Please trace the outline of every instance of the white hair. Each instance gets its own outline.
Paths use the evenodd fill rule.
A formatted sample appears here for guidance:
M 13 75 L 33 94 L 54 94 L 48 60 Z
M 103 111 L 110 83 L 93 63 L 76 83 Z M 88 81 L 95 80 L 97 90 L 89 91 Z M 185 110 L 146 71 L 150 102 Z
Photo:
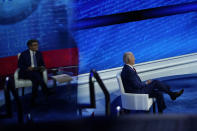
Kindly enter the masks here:
M 125 64 L 129 64 L 130 58 L 132 55 L 133 57 L 133 53 L 131 52 L 126 52 L 123 56 L 123 60 Z

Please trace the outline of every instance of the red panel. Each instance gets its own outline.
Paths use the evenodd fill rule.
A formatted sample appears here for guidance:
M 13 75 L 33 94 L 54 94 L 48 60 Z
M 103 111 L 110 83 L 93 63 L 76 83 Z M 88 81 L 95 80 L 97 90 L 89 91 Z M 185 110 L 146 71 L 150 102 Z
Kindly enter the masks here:
M 17 64 L 18 60 L 17 62 L 17 56 L 11 56 L 4 58 L 0 58 L 0 75 L 3 76 L 11 74 L 13 74 L 17 68 Z
M 78 48 L 69 48 L 65 49 L 61 49 L 48 51 L 44 51 L 42 52 L 46 67 L 49 68 L 67 66 L 78 66 Z M 10 57 L 0 58 L 0 75 L 3 76 L 9 75 L 14 73 L 17 68 L 17 56 L 8 56 Z
M 48 51 L 44 51 L 43 54 L 44 61 L 47 68 L 60 67 L 65 66 L 69 66 L 78 65 L 78 48 L 69 48 L 65 49 L 61 49 Z

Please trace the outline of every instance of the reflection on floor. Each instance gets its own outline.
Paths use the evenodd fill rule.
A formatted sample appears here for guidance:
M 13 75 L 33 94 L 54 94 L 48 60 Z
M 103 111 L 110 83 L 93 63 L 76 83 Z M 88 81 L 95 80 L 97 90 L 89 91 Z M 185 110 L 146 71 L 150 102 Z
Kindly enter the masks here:
M 77 102 L 77 95 L 76 93 L 77 89 L 77 85 L 71 85 L 73 86 L 67 85 L 63 85 L 65 86 L 58 86 L 57 88 L 53 88 L 52 91 L 55 92 L 51 95 L 47 97 L 40 91 L 38 92 L 38 96 L 36 100 L 36 105 L 32 107 L 31 102 L 30 104 L 31 97 L 31 93 L 29 93 L 24 96 L 20 96 L 20 99 L 23 105 L 24 119 L 24 121 L 27 121 L 28 114 L 30 114 L 33 121 L 40 122 L 59 120 L 64 120 L 75 119 L 73 118 L 77 117 L 77 106 L 76 108 Z M 13 118 L 3 119 L 1 120 L 0 118 L 0 123 L 7 123 L 11 122 L 12 123 L 16 123 L 17 121 L 17 110 L 15 101 L 12 101 L 12 104 Z M 4 105 L 0 107 L 0 113 L 5 111 L 5 107 Z
M 21 100 L 23 104 L 23 108 L 25 112 L 24 119 L 26 119 L 28 113 L 31 113 L 32 119 L 35 121 L 55 121 L 73 119 L 78 117 L 77 112 L 77 92 L 76 94 L 77 85 L 74 86 L 76 87 L 63 86 L 53 89 L 56 93 L 47 99 L 45 97 L 42 93 L 43 92 L 39 92 L 39 96 L 37 100 L 38 105 L 36 107 L 32 108 L 31 108 L 29 103 L 31 94 L 27 94 L 23 97 L 21 97 Z M 167 107 L 167 108 L 164 112 L 164 114 L 197 114 L 197 100 L 196 102 L 197 96 L 197 74 L 193 74 L 191 75 L 187 75 L 168 77 L 158 79 L 160 80 L 171 86 L 174 91 L 184 88 L 185 90 L 183 95 L 176 100 L 175 101 L 171 101 L 168 95 L 164 95 Z M 96 101 L 96 109 L 83 110 L 83 115 L 84 117 L 91 116 L 94 111 L 95 116 L 96 115 L 104 115 L 105 108 L 104 110 L 104 108 L 105 104 L 104 99 L 102 96 L 100 99 Z M 111 113 L 116 116 L 116 107 L 121 105 L 120 101 L 120 97 L 118 97 L 119 92 L 117 91 L 118 92 L 113 92 L 111 95 Z M 1 123 L 17 122 L 17 119 L 15 102 L 12 102 L 13 118 L 5 119 L 1 119 L 0 122 Z M 6 106 L 2 105 L 0 107 L 0 113 L 4 111 Z M 137 112 L 132 112 L 135 113 Z

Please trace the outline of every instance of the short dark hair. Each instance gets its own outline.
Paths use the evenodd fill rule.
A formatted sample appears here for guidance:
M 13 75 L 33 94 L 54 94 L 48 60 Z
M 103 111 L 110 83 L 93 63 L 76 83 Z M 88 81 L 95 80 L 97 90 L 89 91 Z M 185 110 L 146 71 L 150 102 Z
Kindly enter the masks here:
M 30 39 L 32 40 L 28 40 L 27 45 L 29 47 L 33 44 L 31 43 L 37 42 L 38 44 L 38 40 L 34 39 Z

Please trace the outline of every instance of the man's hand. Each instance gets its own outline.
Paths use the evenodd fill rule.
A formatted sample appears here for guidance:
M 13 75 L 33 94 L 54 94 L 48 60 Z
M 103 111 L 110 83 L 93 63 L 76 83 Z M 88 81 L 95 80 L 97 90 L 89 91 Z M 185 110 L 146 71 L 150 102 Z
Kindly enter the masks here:
M 150 84 L 152 81 L 153 80 L 148 80 L 147 79 L 146 84 Z
M 33 70 L 33 67 L 29 66 L 31 67 L 28 67 L 28 70 L 31 71 Z
M 42 72 L 46 69 L 44 66 L 41 66 L 40 69 L 41 73 Z

